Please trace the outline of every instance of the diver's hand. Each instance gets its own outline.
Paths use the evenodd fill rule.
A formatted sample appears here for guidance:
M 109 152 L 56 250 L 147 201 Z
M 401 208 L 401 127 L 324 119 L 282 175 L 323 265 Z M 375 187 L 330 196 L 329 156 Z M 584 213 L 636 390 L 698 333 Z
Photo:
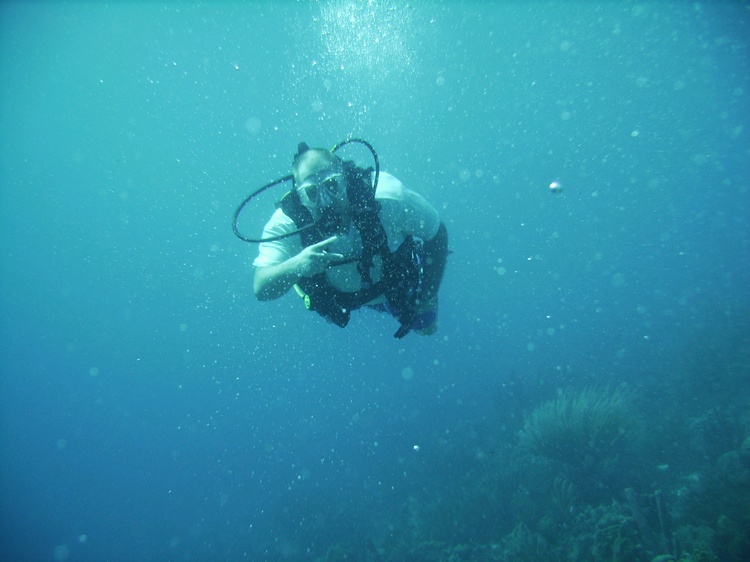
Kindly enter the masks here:
M 327 245 L 337 240 L 337 236 L 333 236 L 322 241 L 305 248 L 293 258 L 295 261 L 295 270 L 300 277 L 310 277 L 322 273 L 334 262 L 345 259 L 342 254 L 328 252 L 325 248 Z

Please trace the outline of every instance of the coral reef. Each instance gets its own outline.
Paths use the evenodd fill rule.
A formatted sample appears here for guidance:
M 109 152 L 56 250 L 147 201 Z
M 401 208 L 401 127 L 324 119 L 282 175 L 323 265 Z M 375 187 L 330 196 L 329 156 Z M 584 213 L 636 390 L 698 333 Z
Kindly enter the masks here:
M 555 560 L 570 562 L 737 562 L 750 560 L 750 397 L 741 389 L 748 388 L 748 366 L 741 360 L 731 362 L 731 373 L 722 373 L 719 365 L 708 358 L 703 362 L 711 367 L 707 380 L 716 384 L 697 394 L 700 381 L 686 381 L 672 373 L 655 380 L 654 389 L 639 387 L 637 405 L 630 387 L 568 389 L 530 411 L 520 428 L 505 427 L 494 442 L 483 442 L 474 427 L 440 443 L 440 453 L 423 466 L 418 488 L 403 498 L 401 511 L 388 523 L 386 536 L 372 538 L 375 548 L 354 544 L 333 549 L 321 561 L 366 560 L 389 562 L 471 561 L 508 562 Z M 734 357 L 747 358 L 750 344 L 744 336 Z M 734 384 L 736 391 L 729 397 L 723 383 Z M 507 442 L 515 430 L 517 443 Z M 701 376 L 694 369 L 688 375 Z M 670 376 L 674 384 L 664 385 Z
M 623 443 L 629 438 L 633 423 L 633 396 L 625 387 L 621 386 L 613 391 L 607 389 L 587 388 L 581 391 L 562 391 L 557 399 L 549 401 L 538 407 L 526 418 L 523 429 L 519 434 L 520 444 L 535 453 L 554 461 L 561 461 L 577 469 L 584 469 L 604 458 L 615 457 Z
M 562 477 L 575 486 L 576 493 L 583 501 L 593 501 L 605 491 L 610 494 L 619 493 L 626 487 L 642 484 L 646 476 L 637 466 L 639 459 L 634 456 L 635 447 L 642 439 L 642 428 L 638 421 L 640 415 L 634 405 L 634 394 L 625 385 L 612 390 L 605 388 L 587 388 L 578 391 L 570 390 L 561 391 L 558 397 L 542 404 L 526 416 L 523 428 L 518 432 L 519 456 L 525 453 L 545 460 L 549 468 L 548 478 L 552 481 L 557 477 Z M 529 466 L 533 463 L 533 459 L 518 460 Z

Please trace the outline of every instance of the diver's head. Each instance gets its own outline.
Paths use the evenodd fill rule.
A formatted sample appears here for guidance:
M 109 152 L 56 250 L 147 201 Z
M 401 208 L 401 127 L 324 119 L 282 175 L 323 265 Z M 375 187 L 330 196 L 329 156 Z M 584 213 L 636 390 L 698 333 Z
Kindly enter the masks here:
M 311 213 L 317 222 L 322 220 L 324 229 L 332 232 L 338 230 L 342 225 L 347 206 L 346 187 L 346 182 L 341 161 L 330 151 L 323 149 L 308 149 L 299 153 L 294 162 L 293 167 L 294 183 L 301 202 Z

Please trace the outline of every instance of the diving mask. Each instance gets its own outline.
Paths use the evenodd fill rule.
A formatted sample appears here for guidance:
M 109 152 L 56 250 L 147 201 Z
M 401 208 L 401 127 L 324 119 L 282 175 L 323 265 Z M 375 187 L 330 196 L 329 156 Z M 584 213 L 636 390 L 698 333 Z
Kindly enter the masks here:
M 346 193 L 346 183 L 343 175 L 340 170 L 329 170 L 323 173 L 315 174 L 307 179 L 296 188 L 302 203 L 308 209 L 321 211 L 330 207 L 339 206 L 344 202 Z

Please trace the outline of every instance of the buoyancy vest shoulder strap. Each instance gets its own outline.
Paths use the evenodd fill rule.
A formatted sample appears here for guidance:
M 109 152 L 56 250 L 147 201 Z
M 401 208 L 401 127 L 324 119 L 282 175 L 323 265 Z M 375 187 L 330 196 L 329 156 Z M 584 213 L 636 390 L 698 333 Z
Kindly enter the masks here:
M 381 222 L 379 214 L 382 205 L 375 199 L 375 191 L 371 181 L 372 168 L 364 169 L 358 168 L 346 161 L 345 168 L 348 188 L 347 192 L 352 220 L 361 235 L 363 247 L 362 255 L 358 264 L 358 269 L 365 289 L 373 285 L 371 273 L 374 257 L 379 254 L 384 262 L 389 254 L 386 234 Z
M 297 229 L 301 229 L 313 225 L 314 221 L 313 217 L 309 210 L 303 205 L 296 190 L 291 190 L 285 194 L 282 198 L 276 205 L 279 208 L 294 222 Z M 324 239 L 316 226 L 312 228 L 307 228 L 299 233 L 302 246 L 306 247 Z

